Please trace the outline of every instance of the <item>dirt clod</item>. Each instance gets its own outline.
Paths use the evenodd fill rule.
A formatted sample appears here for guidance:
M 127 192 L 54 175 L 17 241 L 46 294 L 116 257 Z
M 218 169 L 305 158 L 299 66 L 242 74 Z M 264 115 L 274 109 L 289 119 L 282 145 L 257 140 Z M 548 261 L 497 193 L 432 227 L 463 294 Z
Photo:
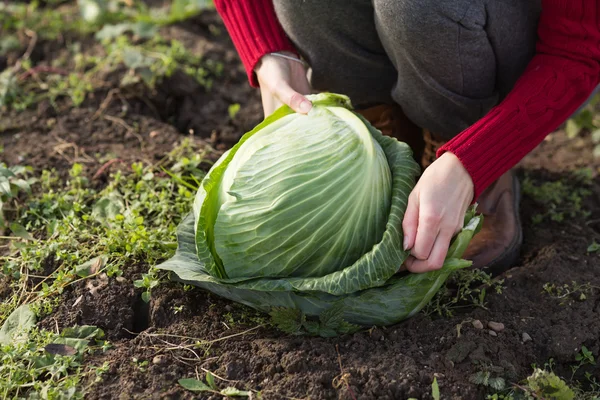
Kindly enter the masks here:
M 529 342 L 533 340 L 530 335 L 526 332 L 523 332 L 522 335 L 522 342 L 525 343 Z
M 158 365 L 162 365 L 167 363 L 167 357 L 162 355 L 158 355 L 153 358 L 152 363 Z

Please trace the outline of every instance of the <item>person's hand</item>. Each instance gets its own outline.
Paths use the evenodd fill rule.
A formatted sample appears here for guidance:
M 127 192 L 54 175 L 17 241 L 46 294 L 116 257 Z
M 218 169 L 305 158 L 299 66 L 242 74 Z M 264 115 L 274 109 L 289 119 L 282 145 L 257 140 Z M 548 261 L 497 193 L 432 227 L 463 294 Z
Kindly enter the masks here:
M 402 224 L 404 235 L 404 249 L 411 249 L 411 254 L 405 263 L 406 268 L 411 272 L 420 273 L 442 268 L 452 237 L 462 228 L 465 212 L 473 200 L 474 192 L 472 179 L 457 157 L 451 153 L 445 153 L 425 170 L 409 197 L 407 209 Z
M 295 112 L 305 114 L 309 112 L 313 105 L 303 95 L 308 94 L 311 92 L 304 65 L 298 61 L 290 60 L 272 55 L 267 54 L 261 58 L 255 69 L 255 72 L 259 83 L 265 118 L 282 105 L 285 104 L 292 108 Z M 293 53 L 282 53 L 294 57 Z

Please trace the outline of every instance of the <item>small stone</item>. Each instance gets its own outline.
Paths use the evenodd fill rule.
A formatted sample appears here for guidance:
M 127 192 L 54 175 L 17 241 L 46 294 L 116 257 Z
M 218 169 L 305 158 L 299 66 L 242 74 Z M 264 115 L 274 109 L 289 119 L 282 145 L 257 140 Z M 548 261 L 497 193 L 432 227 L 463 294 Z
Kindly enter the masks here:
M 483 329 L 483 325 L 481 321 L 479 320 L 475 320 L 471 322 L 474 328 L 479 330 Z
M 532 341 L 532 339 L 530 335 L 528 333 L 524 332 L 523 331 L 522 338 L 522 342 L 524 343 L 528 343 L 526 342 Z
M 497 333 L 493 330 L 489 330 L 489 334 L 494 337 L 498 336 L 497 335 Z
M 162 355 L 158 355 L 154 357 L 152 361 L 154 365 L 155 364 L 158 365 L 162 365 L 166 363 L 167 361 L 166 357 Z
M 488 328 L 496 332 L 500 332 L 504 330 L 504 324 L 502 323 L 491 321 L 489 322 L 488 323 Z

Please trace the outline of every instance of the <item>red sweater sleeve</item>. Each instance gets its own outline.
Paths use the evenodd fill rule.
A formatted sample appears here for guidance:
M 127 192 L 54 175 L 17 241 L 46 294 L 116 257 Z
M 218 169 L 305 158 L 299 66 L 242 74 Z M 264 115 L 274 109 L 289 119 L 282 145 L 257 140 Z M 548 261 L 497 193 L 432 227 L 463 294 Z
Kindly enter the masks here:
M 258 83 L 253 71 L 260 58 L 267 53 L 279 51 L 286 51 L 297 52 L 278 22 L 274 9 L 272 0 L 214 0 L 215 7 L 222 18 L 247 72 L 249 80 L 252 86 L 257 87 Z
M 588 97 L 600 80 L 600 0 L 543 0 L 538 30 L 537 52 L 524 73 L 508 96 L 482 119 L 461 133 L 439 149 L 438 156 L 447 151 L 454 153 L 461 161 L 473 179 L 476 199 L 486 187 L 515 165 L 550 133 L 566 120 Z

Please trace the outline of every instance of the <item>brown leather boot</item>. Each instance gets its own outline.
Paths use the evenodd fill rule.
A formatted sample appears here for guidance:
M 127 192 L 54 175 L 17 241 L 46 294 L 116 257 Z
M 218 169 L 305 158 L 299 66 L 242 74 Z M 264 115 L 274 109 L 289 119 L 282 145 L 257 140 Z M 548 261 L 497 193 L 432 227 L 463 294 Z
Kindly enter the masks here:
M 521 222 L 519 213 L 520 193 L 520 184 L 513 171 L 508 171 L 497 180 L 482 193 L 477 200 L 478 206 L 476 210 L 484 215 L 484 221 L 481 231 L 474 236 L 462 258 L 473 261 L 473 268 L 481 268 L 493 275 L 497 275 L 514 266 L 519 256 L 523 238 Z
M 425 144 L 423 138 L 421 129 L 406 117 L 400 106 L 394 105 L 382 104 L 368 108 L 355 111 L 367 119 L 371 124 L 385 135 L 393 137 L 400 141 L 408 144 L 413 151 L 413 156 L 418 162 L 422 157 L 423 149 Z
M 522 241 L 522 228 L 519 214 L 520 188 L 519 182 L 513 172 L 509 171 L 503 175 L 484 191 L 477 200 L 478 205 L 477 212 L 484 214 L 484 221 L 481 231 L 473 237 L 463 257 L 465 259 L 473 261 L 472 268 L 478 268 L 495 275 L 501 273 L 514 265 L 518 258 Z M 435 161 L 437 149 L 445 142 L 430 131 L 424 130 L 425 149 L 421 162 L 424 169 Z

